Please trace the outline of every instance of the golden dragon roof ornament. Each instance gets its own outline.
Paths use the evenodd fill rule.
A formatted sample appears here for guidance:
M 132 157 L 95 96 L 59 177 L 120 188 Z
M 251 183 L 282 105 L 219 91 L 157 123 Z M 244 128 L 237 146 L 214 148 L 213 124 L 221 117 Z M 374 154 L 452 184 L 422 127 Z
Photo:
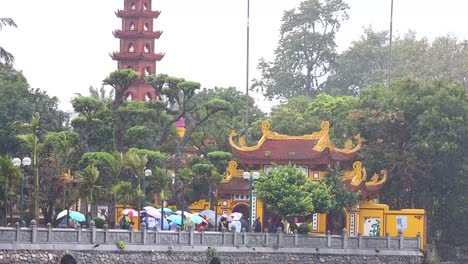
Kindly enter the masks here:
M 355 137 L 357 144 L 353 149 L 353 143 L 351 139 L 348 140 L 345 145 L 345 148 L 336 148 L 331 141 L 329 135 L 330 123 L 327 121 L 323 121 L 321 124 L 321 130 L 308 135 L 297 136 L 283 135 L 276 132 L 270 131 L 270 123 L 267 121 L 262 122 L 262 123 L 262 137 L 255 146 L 246 146 L 244 137 L 240 137 L 238 146 L 234 141 L 234 137 L 237 137 L 237 132 L 234 130 L 230 132 L 229 138 L 229 142 L 232 147 L 238 150 L 243 151 L 254 151 L 259 149 L 264 142 L 268 139 L 277 139 L 281 140 L 290 139 L 313 140 L 318 140 L 316 145 L 313 148 L 313 150 L 321 152 L 327 148 L 338 152 L 346 154 L 353 153 L 357 152 L 362 146 L 363 140 L 359 133 Z

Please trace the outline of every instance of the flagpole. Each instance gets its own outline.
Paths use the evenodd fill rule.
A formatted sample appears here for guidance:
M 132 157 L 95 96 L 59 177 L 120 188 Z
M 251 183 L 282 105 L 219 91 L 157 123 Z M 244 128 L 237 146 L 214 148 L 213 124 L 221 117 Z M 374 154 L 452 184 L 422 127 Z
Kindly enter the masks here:
M 388 84 L 389 90 L 391 87 L 391 80 L 392 62 L 392 34 L 393 24 L 392 26 L 393 18 L 393 0 L 391 0 L 391 7 L 390 22 L 389 41 L 389 57 L 388 76 Z
M 245 139 L 247 143 L 248 141 L 249 129 L 249 114 L 250 116 L 249 109 L 249 52 L 250 32 L 249 26 L 250 6 L 250 0 L 247 0 L 247 22 L 246 35 L 247 33 L 246 40 L 246 91 L 246 106 L 245 127 Z

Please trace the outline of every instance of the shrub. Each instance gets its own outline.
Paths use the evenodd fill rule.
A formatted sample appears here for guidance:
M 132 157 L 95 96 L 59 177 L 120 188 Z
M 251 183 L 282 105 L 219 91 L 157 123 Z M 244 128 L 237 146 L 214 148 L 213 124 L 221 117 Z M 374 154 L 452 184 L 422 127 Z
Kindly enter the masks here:
M 96 228 L 103 228 L 104 224 L 106 223 L 105 220 L 104 220 L 100 218 L 97 217 L 92 220 L 96 223 L 95 224 Z
M 298 228 L 298 233 L 301 234 L 307 234 L 311 232 L 311 228 L 309 224 L 305 223 L 301 225 Z
M 122 250 L 125 250 L 126 245 L 125 242 L 121 241 L 117 241 L 117 247 Z

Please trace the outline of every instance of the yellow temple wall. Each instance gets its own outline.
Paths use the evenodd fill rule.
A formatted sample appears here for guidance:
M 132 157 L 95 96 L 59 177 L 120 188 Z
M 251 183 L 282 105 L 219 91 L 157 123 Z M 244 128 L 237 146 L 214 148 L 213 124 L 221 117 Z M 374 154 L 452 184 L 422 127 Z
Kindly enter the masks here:
M 416 237 L 419 232 L 421 239 L 421 248 L 424 249 L 426 236 L 425 235 L 426 220 L 425 211 L 422 209 L 413 209 L 389 210 L 388 205 L 369 202 L 362 202 L 357 209 L 346 212 L 346 227 L 348 235 L 353 236 L 357 236 L 357 232 L 359 232 L 364 236 L 369 236 L 372 231 L 370 227 L 375 221 L 376 219 L 380 219 L 379 236 L 385 236 L 387 232 L 392 237 L 398 236 L 398 229 L 402 230 L 402 235 L 406 237 Z

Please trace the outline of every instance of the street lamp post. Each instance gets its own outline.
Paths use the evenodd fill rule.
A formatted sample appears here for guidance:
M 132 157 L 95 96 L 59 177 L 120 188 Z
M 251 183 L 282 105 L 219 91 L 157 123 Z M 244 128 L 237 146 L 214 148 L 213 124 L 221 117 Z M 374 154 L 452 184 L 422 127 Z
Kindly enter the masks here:
M 146 178 L 150 176 L 151 174 L 152 176 L 152 171 L 150 169 L 146 169 L 144 172 L 143 183 L 143 194 L 144 192 L 143 207 L 147 206 L 146 205 L 146 200 L 147 196 L 146 189 Z
M 20 225 L 23 225 L 24 221 L 24 167 L 28 166 L 31 164 L 31 160 L 29 157 L 25 157 L 21 160 L 20 158 L 14 158 L 12 161 L 13 165 L 17 167 L 21 167 L 21 174 L 22 172 L 21 178 L 21 182 L 20 201 Z
M 254 180 L 257 180 L 260 176 L 259 172 L 256 171 L 252 173 L 246 171 L 246 172 L 243 173 L 243 178 L 247 180 L 249 180 L 249 188 L 250 208 L 250 226 L 252 226 L 255 220 L 254 212 L 256 212 L 256 207 L 254 210 L 253 205 L 253 191 L 254 189 L 253 184 Z

